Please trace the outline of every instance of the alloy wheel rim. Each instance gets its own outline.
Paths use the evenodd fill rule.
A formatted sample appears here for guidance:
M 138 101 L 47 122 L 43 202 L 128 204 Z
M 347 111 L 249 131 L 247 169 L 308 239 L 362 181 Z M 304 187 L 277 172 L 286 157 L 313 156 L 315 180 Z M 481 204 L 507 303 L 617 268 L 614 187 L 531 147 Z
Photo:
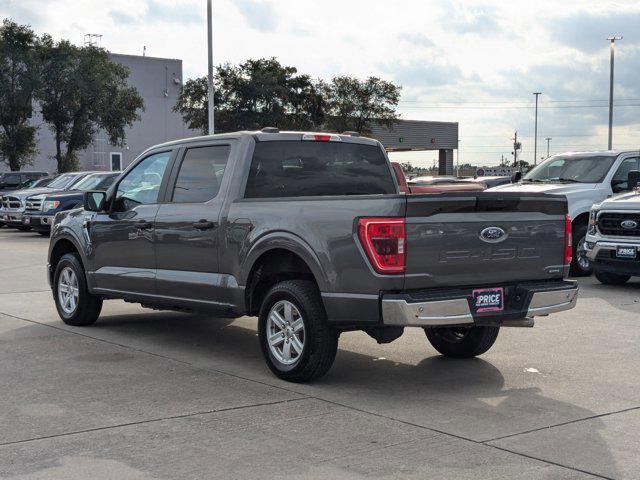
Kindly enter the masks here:
M 74 313 L 77 307 L 79 296 L 78 279 L 74 271 L 69 267 L 65 267 L 60 274 L 58 282 L 58 298 L 60 306 L 66 315 L 70 315 Z
M 285 365 L 291 365 L 295 363 L 300 359 L 304 349 L 306 339 L 304 323 L 303 317 L 298 309 L 293 303 L 286 300 L 281 300 L 274 304 L 269 312 L 267 319 L 267 341 L 271 354 L 281 363 Z
M 577 248 L 576 257 L 577 255 L 577 261 L 579 265 L 582 269 L 586 271 L 590 268 L 590 262 L 586 255 L 586 251 L 585 244 L 586 240 L 584 236 L 578 243 Z

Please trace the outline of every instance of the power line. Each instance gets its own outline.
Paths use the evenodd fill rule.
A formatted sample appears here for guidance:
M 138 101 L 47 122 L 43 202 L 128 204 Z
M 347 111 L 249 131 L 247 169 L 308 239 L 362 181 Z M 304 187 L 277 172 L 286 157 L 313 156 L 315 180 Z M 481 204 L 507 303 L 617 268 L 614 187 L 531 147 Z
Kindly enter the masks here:
M 447 105 L 432 105 L 428 106 L 402 106 L 401 109 L 469 109 L 492 110 L 526 109 L 531 109 L 535 106 L 472 106 Z M 537 108 L 552 109 L 564 109 L 587 108 L 608 108 L 608 105 L 541 105 Z M 640 107 L 640 103 L 638 104 L 616 104 L 615 107 Z

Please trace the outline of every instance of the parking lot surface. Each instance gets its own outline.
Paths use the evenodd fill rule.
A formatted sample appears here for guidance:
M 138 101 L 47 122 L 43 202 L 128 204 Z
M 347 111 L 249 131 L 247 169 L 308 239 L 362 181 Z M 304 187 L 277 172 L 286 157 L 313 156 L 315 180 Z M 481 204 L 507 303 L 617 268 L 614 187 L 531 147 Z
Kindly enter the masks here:
M 577 309 L 538 320 L 534 329 L 503 329 L 494 348 L 480 358 L 469 360 L 444 359 L 435 352 L 420 329 L 407 329 L 403 337 L 390 345 L 379 345 L 362 332 L 342 334 L 337 360 L 328 375 L 315 383 L 302 385 L 283 382 L 271 375 L 260 356 L 255 319 L 223 320 L 173 312 L 157 312 L 119 301 L 106 301 L 100 321 L 91 328 L 66 327 L 57 316 L 45 274 L 47 238 L 1 228 L 0 239 L 0 477 L 14 479 L 64 479 L 337 478 L 573 479 L 592 478 L 640 478 L 640 281 L 609 288 L 583 278 Z

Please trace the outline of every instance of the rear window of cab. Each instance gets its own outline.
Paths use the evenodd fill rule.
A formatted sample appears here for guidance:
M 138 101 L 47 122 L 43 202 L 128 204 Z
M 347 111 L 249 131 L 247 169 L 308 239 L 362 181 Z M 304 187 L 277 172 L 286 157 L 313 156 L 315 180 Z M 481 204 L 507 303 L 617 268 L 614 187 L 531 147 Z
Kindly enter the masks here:
M 396 194 L 396 188 L 387 159 L 379 146 L 342 142 L 288 141 L 270 141 L 256 143 L 245 192 L 245 198 L 262 198 L 319 196 L 385 194 Z

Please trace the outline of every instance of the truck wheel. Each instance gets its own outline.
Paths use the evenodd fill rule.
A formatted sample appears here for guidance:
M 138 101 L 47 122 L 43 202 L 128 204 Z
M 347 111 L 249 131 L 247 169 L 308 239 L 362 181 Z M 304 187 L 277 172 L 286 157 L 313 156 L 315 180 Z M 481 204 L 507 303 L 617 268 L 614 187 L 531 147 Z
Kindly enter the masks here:
M 586 256 L 586 250 L 585 245 L 587 230 L 587 225 L 576 225 L 574 228 L 572 237 L 573 253 L 573 257 L 570 268 L 570 275 L 577 277 L 588 276 L 592 274 L 592 268 L 590 260 Z
M 98 319 L 102 306 L 102 299 L 89 293 L 87 287 L 85 273 L 79 258 L 74 254 L 69 253 L 63 256 L 56 266 L 54 274 L 53 293 L 57 310 L 64 323 L 73 326 L 87 326 L 93 324 Z
M 606 272 L 596 271 L 595 276 L 602 284 L 609 285 L 622 285 L 626 283 L 631 277 L 627 275 L 622 275 Z
M 496 340 L 499 332 L 499 327 L 485 326 L 478 326 L 474 327 L 456 327 L 434 328 L 425 328 L 424 330 L 429 341 L 436 350 L 443 355 L 456 358 L 471 358 L 482 354 L 489 350 Z
M 262 351 L 268 366 L 275 375 L 282 379 L 293 382 L 304 382 L 321 377 L 329 370 L 333 363 L 337 352 L 339 333 L 328 325 L 325 312 L 317 288 L 313 282 L 302 280 L 290 280 L 281 282 L 272 287 L 266 295 L 260 309 L 258 331 Z

